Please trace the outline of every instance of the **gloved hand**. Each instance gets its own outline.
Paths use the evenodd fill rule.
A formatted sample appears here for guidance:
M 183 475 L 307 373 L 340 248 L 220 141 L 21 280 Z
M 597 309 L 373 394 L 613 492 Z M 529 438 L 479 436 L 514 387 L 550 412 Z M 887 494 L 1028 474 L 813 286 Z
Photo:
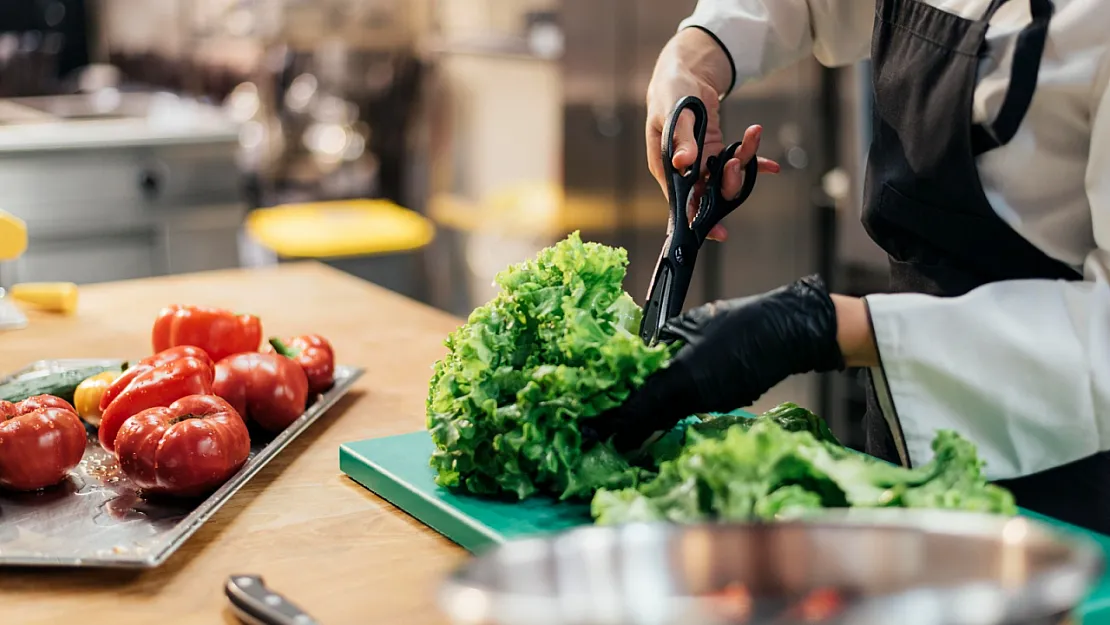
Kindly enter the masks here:
M 711 303 L 689 311 L 670 320 L 662 331 L 661 339 L 682 341 L 682 345 L 668 366 L 651 376 L 621 407 L 582 424 L 601 440 L 612 437 L 619 450 L 635 449 L 654 432 L 669 429 L 684 417 L 701 412 L 725 412 L 750 405 L 773 386 L 793 374 L 844 369 L 844 359 L 837 341 L 837 317 L 835 308 L 821 278 L 812 276 L 761 295 Z

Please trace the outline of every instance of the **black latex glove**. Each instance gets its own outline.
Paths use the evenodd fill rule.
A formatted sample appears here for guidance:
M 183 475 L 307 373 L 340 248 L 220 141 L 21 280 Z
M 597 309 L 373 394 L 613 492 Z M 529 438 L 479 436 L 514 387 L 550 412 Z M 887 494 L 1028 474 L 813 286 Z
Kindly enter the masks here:
M 656 373 L 620 407 L 585 423 L 592 433 L 604 440 L 612 436 L 619 449 L 634 449 L 655 432 L 669 429 L 686 416 L 702 412 L 723 412 L 749 406 L 767 391 L 790 375 L 844 369 L 844 360 L 837 342 L 837 322 L 834 305 L 820 277 L 811 276 L 762 295 L 710 303 L 689 311 L 668 321 L 661 333 L 661 340 L 677 340 L 683 343 L 668 367 Z

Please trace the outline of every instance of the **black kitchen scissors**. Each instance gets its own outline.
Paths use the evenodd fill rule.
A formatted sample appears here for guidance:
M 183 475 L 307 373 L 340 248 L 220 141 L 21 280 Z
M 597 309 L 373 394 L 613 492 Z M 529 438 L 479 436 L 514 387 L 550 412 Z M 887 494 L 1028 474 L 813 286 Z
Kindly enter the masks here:
M 704 103 L 696 96 L 686 96 L 678 101 L 665 129 L 662 157 L 670 204 L 673 226 L 665 241 L 651 282 L 640 328 L 640 335 L 648 344 L 657 341 L 661 330 L 667 321 L 681 312 L 692 278 L 698 252 L 712 228 L 748 198 L 756 182 L 758 163 L 754 156 L 746 165 L 742 189 L 735 199 L 725 199 L 721 192 L 725 164 L 733 157 L 742 142 L 735 142 L 709 158 L 706 163 L 708 174 L 694 219 L 689 221 L 686 210 L 695 187 L 701 179 L 701 162 L 708 117 Z M 694 135 L 697 147 L 697 158 L 686 172 L 676 171 L 673 166 L 675 128 L 681 113 L 688 109 L 694 114 Z

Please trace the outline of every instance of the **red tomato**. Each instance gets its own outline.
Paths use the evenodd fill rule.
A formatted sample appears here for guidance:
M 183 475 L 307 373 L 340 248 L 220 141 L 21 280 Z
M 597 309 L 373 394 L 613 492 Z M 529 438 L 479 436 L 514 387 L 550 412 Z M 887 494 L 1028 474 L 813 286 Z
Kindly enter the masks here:
M 294 337 L 283 341 L 273 337 L 269 344 L 261 351 L 268 352 L 275 352 L 290 358 L 299 364 L 305 372 L 309 383 L 309 389 L 312 394 L 320 394 L 330 389 L 334 383 L 334 351 L 330 343 L 324 337 L 314 334 Z
M 98 435 L 102 446 L 109 451 L 114 451 L 114 442 L 119 429 L 127 419 L 149 408 L 166 406 L 179 399 L 190 395 L 211 393 L 214 373 L 207 360 L 186 356 L 142 371 L 108 404 L 101 417 Z
M 270 353 L 249 352 L 234 355 L 217 362 L 213 392 L 228 401 L 241 415 L 254 421 L 267 431 L 280 432 L 305 412 L 308 394 L 308 380 L 302 367 L 286 356 Z
M 250 452 L 249 434 L 243 420 L 230 404 L 214 395 L 193 395 L 179 399 L 168 406 L 151 408 L 129 418 L 118 431 L 114 445 L 121 469 L 140 489 L 152 493 L 186 497 L 199 496 L 216 489 L 237 472 L 247 460 Z
M 152 329 L 152 344 L 155 352 L 161 352 L 171 347 L 189 345 L 201 348 L 215 361 L 236 353 L 258 350 L 263 335 L 260 319 L 252 315 L 238 314 L 222 309 L 200 306 L 189 306 L 173 305 L 160 310 Z
M 15 490 L 26 491 L 36 490 L 60 483 L 82 459 L 87 443 L 86 432 L 72 405 L 60 398 L 47 395 L 39 395 L 15 404 L 0 400 L 0 486 Z
M 203 350 L 194 346 L 184 345 L 167 349 L 146 358 L 131 366 L 119 377 L 115 380 L 101 397 L 99 409 L 103 412 L 117 396 L 125 390 L 136 377 L 150 370 L 171 362 L 189 357 L 195 358 L 207 364 L 210 368 L 214 367 L 214 363 L 208 354 Z

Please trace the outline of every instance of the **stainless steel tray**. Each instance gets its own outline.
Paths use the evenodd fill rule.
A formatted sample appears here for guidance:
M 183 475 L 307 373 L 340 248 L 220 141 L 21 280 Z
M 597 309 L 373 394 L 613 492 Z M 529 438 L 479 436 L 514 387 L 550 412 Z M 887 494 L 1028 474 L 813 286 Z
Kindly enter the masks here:
M 102 447 L 91 433 L 84 458 L 65 483 L 36 493 L 0 493 L 0 566 L 153 568 L 161 564 L 235 493 L 277 454 L 336 403 L 363 373 L 361 368 L 336 366 L 334 387 L 316 400 L 301 417 L 276 436 L 263 439 L 252 434 L 251 456 L 240 471 L 205 500 L 188 502 L 146 501 L 121 472 L 114 457 Z M 116 360 L 54 360 L 38 362 L 0 381 L 33 377 L 83 366 L 102 364 L 109 366 L 123 364 Z

